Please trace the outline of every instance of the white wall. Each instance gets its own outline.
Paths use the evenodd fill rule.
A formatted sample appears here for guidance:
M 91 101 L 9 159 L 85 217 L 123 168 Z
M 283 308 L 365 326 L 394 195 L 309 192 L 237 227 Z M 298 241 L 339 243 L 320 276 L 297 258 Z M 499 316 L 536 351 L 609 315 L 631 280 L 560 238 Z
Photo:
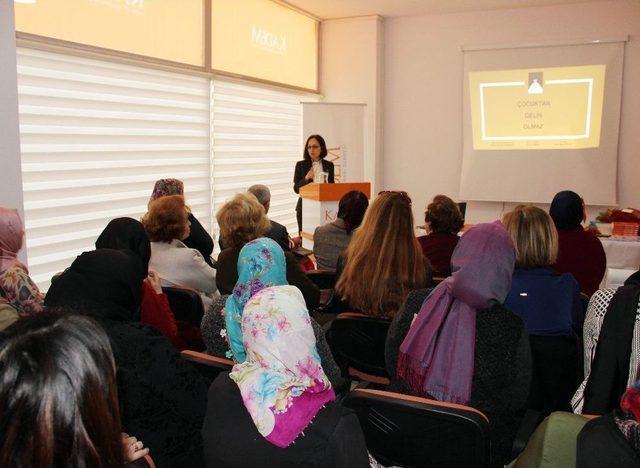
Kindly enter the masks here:
M 382 18 L 374 16 L 322 21 L 321 28 L 320 85 L 323 101 L 335 103 L 366 103 L 364 131 L 364 157 L 361 171 L 355 168 L 354 172 L 364 174 L 364 180 L 372 182 L 372 189 L 374 193 L 383 186 L 382 144 L 383 136 L 383 106 L 384 62 L 384 24 Z
M 0 169 L 0 206 L 18 209 L 23 217 L 22 177 L 21 172 L 18 115 L 16 53 L 13 0 L 0 0 Z M 21 257 L 22 261 L 26 261 L 26 249 L 23 249 Z
M 636 0 L 612 1 L 456 14 L 393 18 L 385 20 L 384 141 L 384 189 L 407 189 L 414 201 L 414 213 L 419 223 L 423 218 L 423 207 L 435 194 L 442 193 L 458 198 L 462 147 L 461 119 L 462 107 L 462 45 L 531 43 L 542 40 L 579 39 L 631 35 L 631 41 L 626 45 L 619 147 L 618 201 L 620 205 L 640 207 L 640 191 L 638 180 L 640 173 L 640 2 Z M 467 209 L 467 222 L 487 221 L 500 216 L 504 204 L 472 202 Z M 589 214 L 593 215 L 599 207 L 590 207 Z M 495 183 L 500 183 L 500 175 L 496 174 Z M 588 205 L 588 194 L 584 194 Z

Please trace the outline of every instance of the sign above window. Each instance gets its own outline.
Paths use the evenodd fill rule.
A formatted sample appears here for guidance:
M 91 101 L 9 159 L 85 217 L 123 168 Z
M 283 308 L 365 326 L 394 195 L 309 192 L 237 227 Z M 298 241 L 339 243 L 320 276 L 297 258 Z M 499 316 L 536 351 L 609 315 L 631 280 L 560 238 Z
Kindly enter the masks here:
M 15 15 L 16 31 L 154 58 L 190 65 L 204 66 L 204 0 L 43 0 L 30 3 L 15 3 Z
M 212 68 L 217 71 L 248 77 L 310 90 L 317 90 L 318 36 L 318 21 L 306 15 L 271 0 L 212 0 L 212 41 L 211 48 Z

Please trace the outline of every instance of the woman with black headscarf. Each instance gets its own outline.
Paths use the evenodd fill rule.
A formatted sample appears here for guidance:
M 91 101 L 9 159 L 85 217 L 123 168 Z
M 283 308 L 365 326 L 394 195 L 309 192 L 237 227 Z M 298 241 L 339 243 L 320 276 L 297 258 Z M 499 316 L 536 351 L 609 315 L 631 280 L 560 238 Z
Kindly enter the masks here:
M 159 276 L 153 271 L 148 270 L 151 253 L 150 241 L 142 224 L 135 219 L 123 217 L 111 220 L 96 241 L 95 245 L 97 249 L 109 248 L 119 250 L 127 250 L 133 252 L 141 261 L 145 272 L 149 273 L 142 285 L 141 321 L 155 329 L 168 338 L 178 350 L 188 349 L 203 350 L 204 346 L 199 328 L 194 326 L 187 322 L 176 320 L 170 306 L 167 296 L 162 291 Z
M 590 297 L 597 290 L 606 270 L 606 257 L 601 242 L 590 232 L 585 231 L 580 223 L 585 219 L 583 199 L 573 191 L 560 191 L 554 198 L 551 204 L 550 213 L 558 231 L 559 250 L 557 260 L 553 267 L 559 273 L 571 273 L 577 281 L 580 287 L 580 291 Z
M 66 307 L 91 316 L 101 324 L 111 341 L 117 368 L 118 390 L 123 426 L 143 440 L 151 450 L 158 466 L 201 466 L 201 439 L 200 432 L 206 405 L 207 384 L 200 374 L 181 358 L 165 338 L 149 327 L 139 322 L 139 313 L 142 297 L 142 285 L 146 272 L 140 259 L 134 253 L 104 248 L 81 254 L 52 284 L 45 298 L 47 308 Z

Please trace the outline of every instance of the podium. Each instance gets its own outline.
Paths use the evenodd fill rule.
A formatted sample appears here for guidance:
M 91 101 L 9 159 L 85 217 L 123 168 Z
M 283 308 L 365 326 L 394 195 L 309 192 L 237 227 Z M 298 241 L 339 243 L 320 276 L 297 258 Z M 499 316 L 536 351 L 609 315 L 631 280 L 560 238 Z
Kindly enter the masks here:
M 371 197 L 371 187 L 369 182 L 360 182 L 356 183 L 330 183 L 322 184 L 314 183 L 308 184 L 300 188 L 299 194 L 303 200 L 302 205 L 302 230 L 303 246 L 312 250 L 313 236 L 316 227 L 332 222 L 337 218 L 339 200 L 347 193 L 354 190 L 361 191 L 370 199 Z

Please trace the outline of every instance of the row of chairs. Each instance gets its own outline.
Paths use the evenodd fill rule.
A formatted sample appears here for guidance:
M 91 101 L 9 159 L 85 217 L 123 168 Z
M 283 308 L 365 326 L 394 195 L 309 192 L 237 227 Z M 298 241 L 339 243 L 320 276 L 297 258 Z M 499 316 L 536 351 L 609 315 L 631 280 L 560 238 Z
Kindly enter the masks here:
M 386 465 L 421 467 L 425 466 L 434 467 L 459 466 L 484 468 L 490 466 L 490 446 L 489 425 L 487 417 L 479 411 L 466 406 L 439 402 L 434 400 L 367 388 L 357 388 L 345 394 L 340 403 L 354 410 L 359 420 L 365 437 L 368 450 L 382 463 Z M 220 372 L 229 371 L 233 365 L 233 361 L 193 351 L 183 351 L 181 354 L 184 359 L 195 364 L 202 374 L 212 379 Z

